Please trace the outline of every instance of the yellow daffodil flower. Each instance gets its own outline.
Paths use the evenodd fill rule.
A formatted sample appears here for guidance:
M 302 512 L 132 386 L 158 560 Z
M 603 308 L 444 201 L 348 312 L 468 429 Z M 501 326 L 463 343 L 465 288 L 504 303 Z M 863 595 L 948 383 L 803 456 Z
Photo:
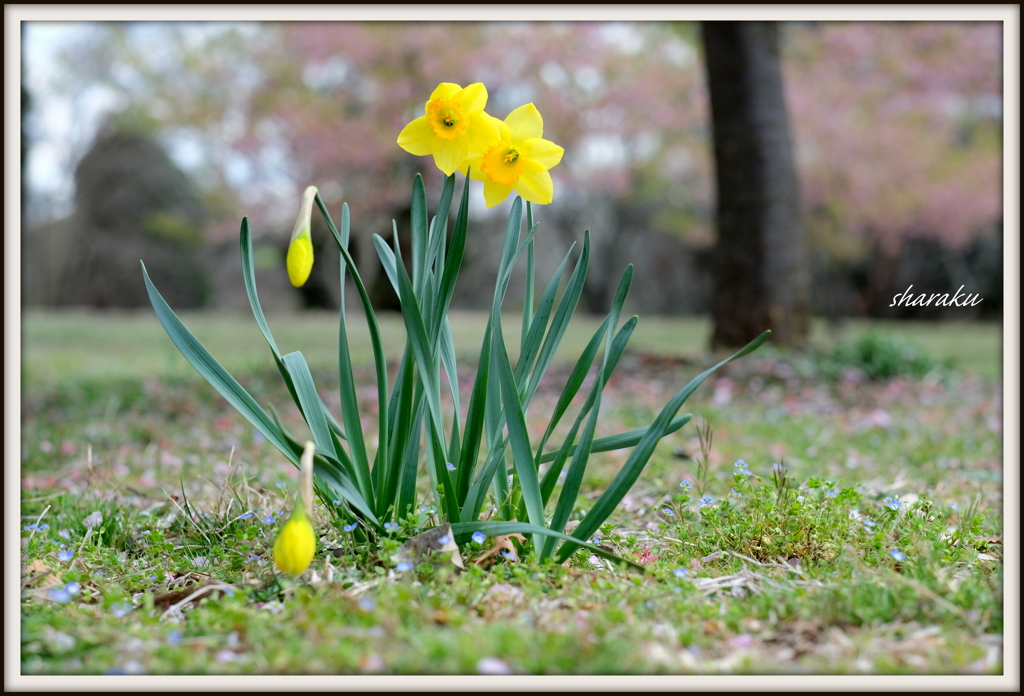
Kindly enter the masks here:
M 299 288 L 308 280 L 313 264 L 313 248 L 311 240 L 311 224 L 312 208 L 318 188 L 310 186 L 303 193 L 298 216 L 293 231 L 288 249 L 286 260 L 287 272 L 292 285 Z
M 448 177 L 458 169 L 469 154 L 483 152 L 486 146 L 498 136 L 492 118 L 483 113 L 487 100 L 487 89 L 482 83 L 475 83 L 463 88 L 453 83 L 442 83 L 435 89 L 425 107 L 425 115 L 412 121 L 400 133 L 397 142 L 404 150 L 418 156 L 433 155 L 436 164 Z
M 548 171 L 560 162 L 564 152 L 563 148 L 541 137 L 543 133 L 543 119 L 534 104 L 530 103 L 516 109 L 503 121 L 485 114 L 494 124 L 498 132 L 498 139 L 490 143 L 478 154 L 470 155 L 459 169 L 464 173 L 469 169 L 470 177 L 484 182 L 484 191 L 487 207 L 492 207 L 501 202 L 514 190 L 527 201 L 538 204 L 550 204 L 553 194 L 553 184 Z
M 279 533 L 273 547 L 274 560 L 278 569 L 293 576 L 298 576 L 306 570 L 312 561 L 316 547 L 316 536 L 306 510 L 312 510 L 313 486 L 313 456 L 316 446 L 311 442 L 307 442 L 301 459 L 300 484 L 300 496 L 288 521 Z

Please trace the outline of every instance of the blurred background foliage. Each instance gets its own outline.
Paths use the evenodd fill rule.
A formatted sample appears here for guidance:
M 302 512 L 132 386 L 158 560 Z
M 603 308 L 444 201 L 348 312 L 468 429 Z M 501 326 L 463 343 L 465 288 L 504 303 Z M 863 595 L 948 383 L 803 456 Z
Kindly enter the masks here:
M 28 150 L 44 146 L 36 90 L 104 103 L 99 128 L 80 127 L 75 141 L 58 144 L 74 174 L 73 208 L 64 212 L 42 193 L 28 189 L 28 224 L 23 226 L 23 302 L 28 306 L 148 306 L 137 261 L 142 258 L 167 299 L 176 307 L 246 308 L 237 255 L 237 232 L 242 214 L 253 222 L 262 299 L 271 308 L 337 306 L 336 263 L 324 229 L 313 231 L 320 244 L 313 279 L 301 292 L 288 287 L 283 265 L 284 249 L 303 187 L 313 183 L 336 212 L 344 200 L 352 207 L 354 253 L 382 308 L 393 300 L 372 249 L 371 234 L 390 236 L 392 218 L 405 235 L 411 175 L 422 171 L 432 200 L 440 190 L 441 172 L 396 146 L 397 134 L 421 109 L 437 82 L 486 83 L 489 113 L 501 118 L 521 103 L 535 101 L 545 118 L 544 136 L 566 148 L 565 160 L 554 170 L 555 202 L 539 209 L 538 272 L 545 278 L 569 244 L 591 229 L 594 251 L 584 301 L 594 311 L 604 306 L 625 263 L 638 266 L 630 310 L 648 313 L 705 314 L 711 302 L 709 251 L 714 242 L 714 174 L 702 47 L 696 25 L 685 23 L 87 23 L 55 50 L 60 68 L 29 84 L 23 104 Z M 1002 35 L 999 23 L 917 22 L 786 23 L 781 26 L 783 73 L 810 252 L 813 309 L 818 315 L 941 318 L 944 311 L 887 307 L 910 283 L 924 292 L 952 291 L 962 284 L 985 297 L 980 306 L 951 310 L 958 316 L 1002 316 Z M 475 309 L 488 295 L 508 202 L 488 213 L 477 194 L 457 306 Z

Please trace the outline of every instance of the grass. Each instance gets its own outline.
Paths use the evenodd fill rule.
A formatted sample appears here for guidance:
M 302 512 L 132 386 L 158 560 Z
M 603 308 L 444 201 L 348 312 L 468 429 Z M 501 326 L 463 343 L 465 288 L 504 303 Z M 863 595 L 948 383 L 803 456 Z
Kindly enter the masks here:
M 491 671 L 518 674 L 999 674 L 1003 673 L 1002 416 L 998 325 L 955 326 L 848 323 L 837 332 L 815 326 L 816 350 L 797 354 L 761 350 L 719 373 L 688 402 L 696 421 L 663 441 L 644 474 L 598 537 L 615 553 L 646 562 L 647 573 L 626 572 L 580 552 L 564 567 L 485 556 L 495 539 L 461 548 L 468 570 L 458 574 L 447 557 L 426 559 L 408 571 L 397 570 L 395 541 L 368 548 L 323 514 L 317 519 L 320 547 L 310 571 L 296 581 L 275 576 L 268 551 L 293 502 L 296 472 L 195 374 L 149 315 L 27 314 L 23 322 L 21 673 L 25 674 L 474 674 Z M 710 328 L 705 320 L 643 319 L 608 393 L 600 435 L 650 423 L 662 402 L 712 359 L 701 351 Z M 182 319 L 263 403 L 289 403 L 252 319 L 193 315 Z M 851 358 L 837 368 L 835 356 L 873 330 L 918 347 L 934 369 L 871 381 Z M 270 319 L 283 350 L 303 349 L 321 386 L 334 384 L 335 319 L 314 314 Z M 577 503 L 577 520 L 623 464 L 625 452 L 596 455 Z M 479 316 L 453 316 L 457 346 L 472 346 L 483 329 Z M 540 389 L 534 408 L 539 413 L 554 404 L 565 368 Z M 594 325 L 578 317 L 565 341 L 569 354 L 588 337 Z M 396 317 L 384 321 L 385 340 L 404 335 Z M 304 428 L 293 406 L 281 415 L 296 434 Z M 370 358 L 366 336 L 357 335 L 356 359 Z M 337 407 L 336 389 L 322 389 L 327 406 Z M 432 524 L 429 508 L 415 524 Z

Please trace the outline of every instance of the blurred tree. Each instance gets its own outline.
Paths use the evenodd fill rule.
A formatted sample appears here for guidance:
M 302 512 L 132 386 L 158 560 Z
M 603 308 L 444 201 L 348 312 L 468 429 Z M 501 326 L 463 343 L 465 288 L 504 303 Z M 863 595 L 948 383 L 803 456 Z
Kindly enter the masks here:
M 67 261 L 58 278 L 59 303 L 105 307 L 138 307 L 150 305 L 138 265 L 141 258 L 167 300 L 179 308 L 199 307 L 207 300 L 209 284 L 200 254 L 204 213 L 192 184 L 152 139 L 110 121 L 76 169 L 76 207 L 67 225 L 74 233 L 69 235 Z
M 715 293 L 711 308 L 714 322 L 712 346 L 742 346 L 770 327 L 776 343 L 797 347 L 806 341 L 810 308 L 808 298 L 809 272 L 800 213 L 798 184 L 793 160 L 789 121 L 784 98 L 777 26 L 774 22 L 706 22 L 702 24 L 712 115 L 717 191 L 717 241 L 714 252 Z

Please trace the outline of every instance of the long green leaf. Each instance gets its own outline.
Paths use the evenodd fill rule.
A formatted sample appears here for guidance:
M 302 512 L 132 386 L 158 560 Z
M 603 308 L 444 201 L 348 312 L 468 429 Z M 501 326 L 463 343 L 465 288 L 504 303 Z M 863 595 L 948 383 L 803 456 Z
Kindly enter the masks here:
M 639 476 L 653 452 L 659 440 L 666 434 L 668 426 L 683 403 L 707 378 L 723 365 L 746 355 L 762 345 L 769 337 L 771 331 L 766 331 L 735 354 L 713 366 L 692 380 L 667 403 L 611 483 L 572 534 L 577 539 L 589 538 L 607 518 L 622 499 Z M 558 551 L 555 557 L 558 562 L 564 562 L 576 549 L 579 542 L 567 542 Z
M 595 439 L 592 448 L 592 453 L 602 452 L 633 447 L 646 435 L 650 426 L 624 432 L 616 435 Z M 688 423 L 692 419 L 692 414 L 684 414 L 673 419 L 665 431 L 665 435 L 675 432 Z M 545 452 L 540 459 L 541 463 L 553 461 L 559 455 L 561 448 Z M 572 445 L 568 451 L 569 456 L 575 452 L 576 445 Z

